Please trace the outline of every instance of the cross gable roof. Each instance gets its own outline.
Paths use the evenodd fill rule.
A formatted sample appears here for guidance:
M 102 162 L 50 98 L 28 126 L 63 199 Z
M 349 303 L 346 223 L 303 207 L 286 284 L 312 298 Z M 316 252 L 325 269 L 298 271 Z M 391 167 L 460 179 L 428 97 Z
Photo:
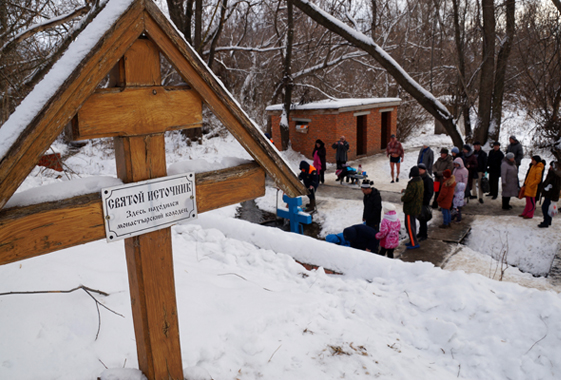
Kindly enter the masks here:
M 77 113 L 81 106 L 95 90 L 99 82 L 104 78 L 136 40 L 143 35 L 149 38 L 183 78 L 200 96 L 202 100 L 256 161 L 285 193 L 292 197 L 305 194 L 305 189 L 292 170 L 228 91 L 166 17 L 151 0 L 109 0 L 105 7 L 80 35 L 45 77 L 24 100 L 0 129 L 0 208 L 2 208 L 37 163 L 40 157 Z

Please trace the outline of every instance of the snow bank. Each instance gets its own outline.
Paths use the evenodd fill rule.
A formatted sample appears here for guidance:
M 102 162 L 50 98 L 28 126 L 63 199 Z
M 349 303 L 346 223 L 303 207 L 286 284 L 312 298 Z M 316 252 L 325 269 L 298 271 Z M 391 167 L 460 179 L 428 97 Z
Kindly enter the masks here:
M 542 276 L 549 273 L 554 257 L 561 249 L 561 229 L 558 224 L 546 229 L 538 229 L 537 224 L 542 220 L 528 220 L 513 216 L 494 217 L 490 216 L 475 216 L 470 234 L 466 240 L 466 245 L 475 251 L 486 254 L 498 261 L 502 261 L 519 268 L 523 271 Z
M 180 162 L 178 162 L 168 167 L 168 175 L 173 175 L 185 173 L 190 172 L 199 173 L 223 169 L 232 167 L 253 162 L 254 161 L 231 157 L 226 157 L 216 162 L 210 162 L 204 159 L 200 159 Z
M 26 206 L 39 203 L 57 201 L 62 200 L 80 195 L 88 194 L 98 192 L 103 188 L 121 185 L 123 182 L 118 178 L 102 176 L 96 176 L 68 181 L 64 181 L 50 184 L 39 187 L 31 188 L 25 191 L 19 192 L 11 197 L 4 208 L 20 206 Z
M 174 267 L 183 365 L 189 372 L 215 379 L 233 378 L 244 379 L 364 379 L 381 378 L 430 380 L 469 379 L 557 379 L 561 373 L 561 335 L 554 332 L 561 331 L 561 297 L 556 293 L 539 291 L 460 272 L 447 272 L 426 263 L 405 263 L 230 218 L 232 207 L 200 215 L 198 221 L 173 227 Z M 73 379 L 98 377 L 106 369 L 137 368 L 137 363 L 123 244 L 99 241 L 0 267 L 0 292 L 16 291 L 69 289 L 81 284 L 110 293 L 108 297 L 96 296 L 106 306 L 124 316 L 119 316 L 101 308 L 99 318 L 94 301 L 85 292 L 0 296 L 0 339 L 10 345 L 0 345 L 0 378 L 34 379 L 41 378 Z M 345 276 L 327 276 L 323 270 L 307 271 L 293 260 L 293 256 L 301 260 L 341 270 Z M 118 380 L 130 380 L 130 374 L 125 374 Z

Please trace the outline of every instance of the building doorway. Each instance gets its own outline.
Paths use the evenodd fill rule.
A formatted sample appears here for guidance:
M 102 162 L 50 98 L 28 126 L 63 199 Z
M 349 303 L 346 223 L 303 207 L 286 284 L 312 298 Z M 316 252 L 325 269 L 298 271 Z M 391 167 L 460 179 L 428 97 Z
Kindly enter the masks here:
M 381 115 L 381 149 L 386 149 L 387 146 L 390 140 L 391 132 L 391 112 L 382 112 Z
M 362 115 L 357 117 L 357 130 L 356 137 L 357 135 L 356 144 L 357 150 L 356 152 L 357 156 L 363 155 L 367 154 L 367 115 Z

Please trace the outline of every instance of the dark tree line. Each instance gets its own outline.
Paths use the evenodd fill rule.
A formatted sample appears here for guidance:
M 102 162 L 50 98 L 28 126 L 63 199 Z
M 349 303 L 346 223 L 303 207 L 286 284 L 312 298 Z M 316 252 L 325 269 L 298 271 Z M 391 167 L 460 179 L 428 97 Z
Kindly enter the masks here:
M 168 11 L 172 21 L 255 120 L 265 127 L 267 120 L 263 109 L 271 103 L 283 103 L 288 117 L 290 105 L 328 98 L 369 97 L 399 97 L 403 99 L 398 122 L 398 133 L 403 135 L 420 124 L 436 119 L 442 123 L 456 144 L 476 139 L 484 141 L 498 139 L 505 107 L 522 109 L 533 119 L 528 128 L 535 128 L 536 144 L 560 150 L 559 105 L 561 101 L 560 46 L 559 18 L 561 7 L 559 0 L 545 2 L 507 0 L 500 2 L 492 0 L 362 0 L 358 1 L 302 0 L 159 0 L 161 8 Z M 95 15 L 104 4 L 105 0 L 6 0 L 0 3 L 0 122 L 4 122 L 17 105 L 40 79 L 72 39 Z M 180 81 L 171 71 L 164 76 L 166 82 Z

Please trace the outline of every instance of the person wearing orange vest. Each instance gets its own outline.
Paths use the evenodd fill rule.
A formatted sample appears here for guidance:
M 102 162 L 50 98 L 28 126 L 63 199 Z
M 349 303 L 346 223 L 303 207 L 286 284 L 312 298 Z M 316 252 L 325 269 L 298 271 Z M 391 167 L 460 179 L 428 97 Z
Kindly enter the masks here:
M 301 161 L 299 167 L 301 172 L 298 177 L 303 182 L 305 187 L 307 188 L 309 192 L 308 196 L 310 203 L 306 205 L 305 211 L 309 212 L 316 208 L 315 196 L 315 192 L 317 188 L 319 183 L 319 179 L 316 168 L 311 165 L 305 161 Z

